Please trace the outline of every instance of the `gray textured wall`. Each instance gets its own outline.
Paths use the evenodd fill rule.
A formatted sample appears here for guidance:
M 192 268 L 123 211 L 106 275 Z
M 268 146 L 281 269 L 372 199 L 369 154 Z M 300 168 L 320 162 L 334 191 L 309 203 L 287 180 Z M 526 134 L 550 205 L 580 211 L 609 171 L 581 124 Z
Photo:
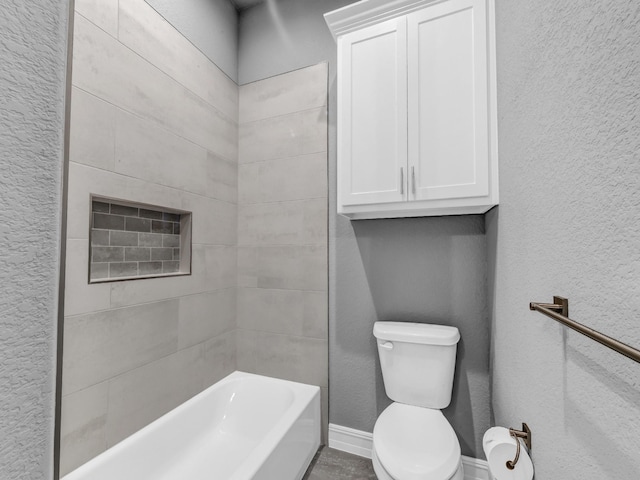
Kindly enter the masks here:
M 178 30 L 234 81 L 238 84 L 238 18 L 235 8 L 229 0 L 184 0 L 180 1 L 170 0 L 146 0 L 150 5 Z
M 486 307 L 486 254 L 483 219 L 477 216 L 351 222 L 335 213 L 336 111 L 336 46 L 321 14 L 354 2 L 343 0 L 322 1 L 280 0 L 248 9 L 240 15 L 239 76 L 241 83 L 253 81 L 321 61 L 329 60 L 329 199 L 330 284 L 329 331 L 330 353 L 329 368 L 330 422 L 370 432 L 378 415 L 390 402 L 385 396 L 372 330 L 375 320 L 435 321 L 458 326 L 463 332 L 453 404 L 445 412 L 459 435 L 464 455 L 482 456 L 481 438 L 489 423 L 489 325 Z
M 0 145 L 0 246 L 0 379 L 0 479 L 51 479 L 53 474 L 53 438 L 55 375 L 55 343 L 57 319 L 57 287 L 58 281 L 65 82 L 66 68 L 68 2 L 9 0 L 3 3 L 0 13 Z
M 553 294 L 570 298 L 570 316 L 636 347 L 640 347 L 640 216 L 640 6 L 636 0 L 609 2 L 531 2 L 519 0 L 497 2 L 498 87 L 500 144 L 500 208 L 487 216 L 491 299 L 493 306 L 493 405 L 496 423 L 509 426 L 527 421 L 534 434 L 533 454 L 537 478 L 546 480 L 640 478 L 640 437 L 632 433 L 640 427 L 640 366 L 538 313 L 528 311 L 528 301 L 551 302 Z

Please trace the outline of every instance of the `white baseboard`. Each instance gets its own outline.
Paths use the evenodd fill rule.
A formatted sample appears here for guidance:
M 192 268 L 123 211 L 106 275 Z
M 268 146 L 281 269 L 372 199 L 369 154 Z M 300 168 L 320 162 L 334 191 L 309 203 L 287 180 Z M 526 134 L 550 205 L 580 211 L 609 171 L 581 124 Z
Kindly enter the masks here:
M 328 437 L 329 443 L 329 447 L 370 459 L 372 450 L 373 440 L 372 433 L 365 432 L 342 426 L 333 424 L 329 424 Z M 461 456 L 465 474 L 463 480 L 491 480 L 488 465 L 486 461 L 465 456 Z
M 334 424 L 329 424 L 328 435 L 329 447 L 370 459 L 372 458 L 372 448 L 373 442 L 372 433 L 365 432 Z
M 462 462 L 464 470 L 464 480 L 491 480 L 491 475 L 489 469 L 488 464 L 485 460 L 477 459 L 472 457 L 468 457 L 463 455 L 462 458 Z

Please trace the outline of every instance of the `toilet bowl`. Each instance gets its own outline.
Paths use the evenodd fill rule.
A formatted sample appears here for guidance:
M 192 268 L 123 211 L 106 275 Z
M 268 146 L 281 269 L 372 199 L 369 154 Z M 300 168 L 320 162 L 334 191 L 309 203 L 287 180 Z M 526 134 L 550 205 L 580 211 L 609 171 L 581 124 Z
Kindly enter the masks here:
M 380 480 L 461 480 L 463 476 L 460 446 L 454 431 L 440 410 L 429 409 L 397 403 L 393 403 L 380 415 L 374 427 L 373 440 L 374 446 L 372 454 L 375 472 Z
M 377 339 L 386 393 L 394 402 L 382 412 L 374 425 L 372 459 L 375 473 L 380 480 L 463 480 L 463 475 L 460 446 L 455 432 L 440 410 L 450 403 L 455 361 L 456 346 L 460 335 L 456 328 L 433 325 L 396 322 L 377 322 L 374 327 L 374 334 Z

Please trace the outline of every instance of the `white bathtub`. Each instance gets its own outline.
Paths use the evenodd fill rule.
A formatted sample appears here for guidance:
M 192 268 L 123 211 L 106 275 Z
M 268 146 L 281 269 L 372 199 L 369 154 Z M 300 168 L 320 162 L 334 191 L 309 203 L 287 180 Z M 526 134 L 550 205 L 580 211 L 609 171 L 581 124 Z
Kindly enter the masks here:
M 63 480 L 301 480 L 320 443 L 320 388 L 236 371 L 212 386 L 64 477 Z

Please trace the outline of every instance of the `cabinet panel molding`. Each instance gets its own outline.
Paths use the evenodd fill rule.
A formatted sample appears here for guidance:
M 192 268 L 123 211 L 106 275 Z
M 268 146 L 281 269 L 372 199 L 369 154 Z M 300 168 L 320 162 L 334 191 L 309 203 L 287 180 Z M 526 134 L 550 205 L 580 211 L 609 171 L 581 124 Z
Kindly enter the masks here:
M 485 196 L 489 194 L 488 142 L 489 130 L 487 110 L 488 100 L 488 89 L 485 7 L 483 0 L 450 0 L 407 15 L 408 33 L 409 107 L 409 166 L 415 179 L 415 187 L 411 189 L 413 200 L 427 200 Z
M 406 22 L 403 18 L 388 21 L 341 37 L 340 42 L 339 74 L 341 81 L 338 92 L 340 108 L 339 115 L 338 154 L 344 161 L 340 163 L 338 191 L 341 205 L 353 205 L 402 201 L 408 198 L 404 186 L 407 157 L 407 102 L 406 41 Z

